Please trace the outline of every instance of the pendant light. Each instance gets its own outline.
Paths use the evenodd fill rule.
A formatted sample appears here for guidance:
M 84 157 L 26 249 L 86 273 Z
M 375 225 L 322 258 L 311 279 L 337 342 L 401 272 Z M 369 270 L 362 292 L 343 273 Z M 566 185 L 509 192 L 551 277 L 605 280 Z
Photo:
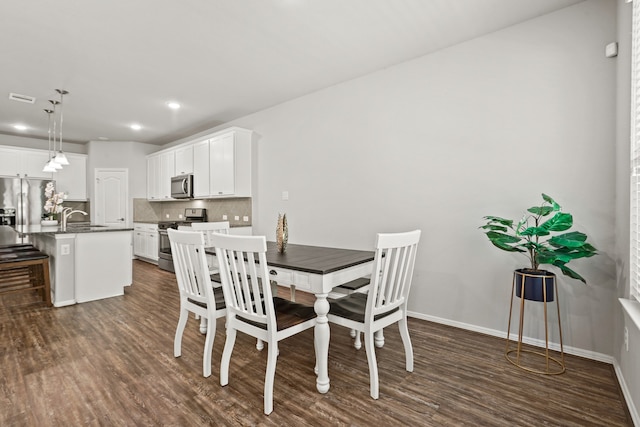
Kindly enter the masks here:
M 57 164 L 62 165 L 69 165 L 69 162 L 66 156 L 62 150 L 62 145 L 63 133 L 62 135 L 63 127 L 63 96 L 69 93 L 68 91 L 61 89 L 55 89 L 60 95 L 60 112 L 59 135 L 59 149 L 55 155 L 54 160 Z M 54 137 L 54 153 L 55 151 L 55 135 Z
M 48 142 L 49 156 L 49 160 L 45 164 L 44 169 L 43 167 L 43 172 L 56 172 L 57 170 L 52 164 L 52 157 L 51 134 L 51 114 L 55 111 L 48 109 L 44 109 L 48 116 Z
M 52 105 L 53 118 L 52 145 L 53 147 L 50 162 L 49 160 L 49 165 L 57 171 L 58 170 L 62 169 L 62 165 L 58 163 L 55 158 L 56 152 L 56 134 L 57 132 L 55 116 L 56 106 L 61 103 L 56 100 L 48 100 Z

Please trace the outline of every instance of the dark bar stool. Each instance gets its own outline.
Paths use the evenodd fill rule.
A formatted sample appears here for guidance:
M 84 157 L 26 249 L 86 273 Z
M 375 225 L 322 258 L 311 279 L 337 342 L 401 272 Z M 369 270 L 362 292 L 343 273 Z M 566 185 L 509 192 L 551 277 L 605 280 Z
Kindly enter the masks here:
M 0 246 L 0 296 L 5 294 L 30 291 L 36 290 L 40 292 L 43 300 L 47 306 L 52 306 L 50 287 L 49 260 L 49 256 L 31 245 L 21 244 Z

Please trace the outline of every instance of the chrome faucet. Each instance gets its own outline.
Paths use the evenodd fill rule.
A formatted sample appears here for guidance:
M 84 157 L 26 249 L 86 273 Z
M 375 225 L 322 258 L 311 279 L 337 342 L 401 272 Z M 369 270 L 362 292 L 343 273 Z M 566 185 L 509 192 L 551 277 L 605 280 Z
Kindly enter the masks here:
M 84 215 L 89 215 L 85 212 L 80 210 L 71 210 L 73 209 L 68 207 L 63 209 L 62 216 L 62 231 L 66 231 L 68 219 L 72 214 L 76 213 L 80 213 Z

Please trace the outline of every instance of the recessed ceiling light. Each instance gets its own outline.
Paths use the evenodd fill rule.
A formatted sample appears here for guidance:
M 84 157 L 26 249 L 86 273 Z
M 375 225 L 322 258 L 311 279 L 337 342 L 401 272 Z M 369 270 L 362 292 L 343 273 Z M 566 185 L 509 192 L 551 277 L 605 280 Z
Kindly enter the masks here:
M 141 130 L 142 128 L 143 127 L 139 124 L 133 124 L 129 127 L 132 129 L 138 131 L 136 130 Z
M 179 103 L 172 101 L 171 102 L 167 102 L 166 105 L 171 109 L 176 110 L 180 108 L 182 106 Z
M 99 137 L 98 138 L 98 139 L 104 141 L 109 140 L 109 138 L 107 137 L 101 136 Z
M 27 126 L 26 126 L 22 124 L 15 124 L 13 127 L 17 130 L 23 131 L 27 129 Z

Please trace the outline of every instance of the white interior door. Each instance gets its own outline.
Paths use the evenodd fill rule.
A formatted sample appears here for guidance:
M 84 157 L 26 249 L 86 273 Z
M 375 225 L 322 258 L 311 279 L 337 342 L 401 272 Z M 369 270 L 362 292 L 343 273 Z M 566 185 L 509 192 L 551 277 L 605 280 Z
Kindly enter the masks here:
M 92 210 L 94 217 L 94 223 L 104 225 L 125 225 L 130 224 L 128 209 L 128 169 L 95 169 L 95 201 Z

